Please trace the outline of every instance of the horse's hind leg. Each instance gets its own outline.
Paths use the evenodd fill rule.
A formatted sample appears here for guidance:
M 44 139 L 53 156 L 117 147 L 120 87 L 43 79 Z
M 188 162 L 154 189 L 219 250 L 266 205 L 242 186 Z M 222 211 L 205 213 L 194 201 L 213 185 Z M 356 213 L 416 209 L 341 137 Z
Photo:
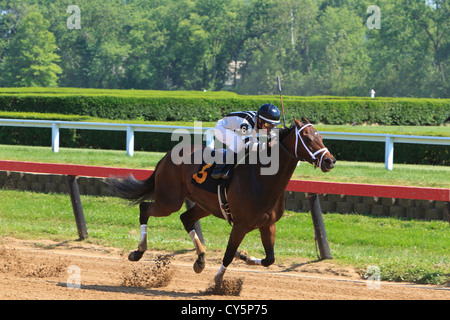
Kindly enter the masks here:
M 141 235 L 140 241 L 137 250 L 130 253 L 128 257 L 130 261 L 139 261 L 147 249 L 147 226 L 148 220 L 150 216 L 157 217 L 162 217 L 167 216 L 176 211 L 178 211 L 181 206 L 181 204 L 178 205 L 175 201 L 175 205 L 169 206 L 163 206 L 159 204 L 164 202 L 157 202 L 155 199 L 155 202 L 143 202 L 139 204 L 140 215 L 139 219 L 140 223 Z
M 197 255 L 198 257 L 193 266 L 195 273 L 201 273 L 205 266 L 205 257 L 206 251 L 203 246 L 194 228 L 195 223 L 202 218 L 207 216 L 210 214 L 198 206 L 195 205 L 181 215 L 180 218 L 185 228 L 192 240 L 195 246 Z
M 148 207 L 152 205 L 152 203 L 147 202 L 143 202 L 139 204 L 140 215 L 139 219 L 140 223 L 141 235 L 140 241 L 138 246 L 138 250 L 131 252 L 129 256 L 129 260 L 132 261 L 139 261 L 142 256 L 147 249 L 147 225 L 149 217 L 150 216 L 147 211 Z
M 144 183 L 144 188 L 137 182 L 138 188 L 134 185 L 135 192 L 125 190 L 125 194 L 131 194 L 132 198 L 136 200 L 149 199 L 153 193 L 154 202 L 140 202 L 139 208 L 140 212 L 141 238 L 137 251 L 132 252 L 129 256 L 129 260 L 136 261 L 140 259 L 147 248 L 147 225 L 149 217 L 161 217 L 168 216 L 174 212 L 178 211 L 182 206 L 186 194 L 185 185 L 180 180 L 184 173 L 184 166 L 178 166 L 173 163 L 168 152 L 157 165 L 154 173 Z M 134 184 L 126 184 L 125 187 L 132 188 Z

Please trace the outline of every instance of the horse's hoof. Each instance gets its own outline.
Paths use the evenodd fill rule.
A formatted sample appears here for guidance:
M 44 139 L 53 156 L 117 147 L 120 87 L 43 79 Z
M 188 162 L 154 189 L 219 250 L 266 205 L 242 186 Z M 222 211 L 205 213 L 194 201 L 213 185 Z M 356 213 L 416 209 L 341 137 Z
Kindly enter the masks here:
M 136 250 L 136 251 L 129 252 L 131 253 L 129 255 L 128 258 L 131 262 L 132 261 L 139 261 L 143 255 L 144 253 L 145 252 L 141 252 Z
M 216 275 L 214 279 L 214 281 L 216 288 L 220 287 L 223 281 L 223 275 Z
M 201 262 L 200 263 L 197 259 L 193 265 L 193 270 L 194 268 L 195 273 L 199 274 L 200 273 L 204 270 L 205 264 Z
M 203 254 L 200 254 L 198 259 L 194 262 L 193 268 L 195 272 L 195 273 L 199 274 L 200 273 L 204 270 L 205 266 L 205 259 L 204 257 L 205 253 L 201 253 Z

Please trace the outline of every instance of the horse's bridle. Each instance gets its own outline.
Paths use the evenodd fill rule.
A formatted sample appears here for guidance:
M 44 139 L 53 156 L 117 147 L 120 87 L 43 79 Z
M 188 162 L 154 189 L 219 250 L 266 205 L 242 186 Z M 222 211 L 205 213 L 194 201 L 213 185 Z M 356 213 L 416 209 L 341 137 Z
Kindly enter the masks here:
M 315 162 L 315 167 L 321 167 L 323 158 L 326 153 L 328 152 L 328 148 L 323 148 L 313 153 L 312 153 L 306 145 L 301 135 L 301 132 L 306 128 L 313 125 L 309 123 L 299 128 L 296 125 L 295 128 L 296 141 L 295 146 L 295 155 L 294 155 L 285 147 L 281 141 L 280 140 L 280 145 L 283 150 L 290 156 L 294 159 L 298 161 L 302 161 Z M 302 144 L 305 149 L 309 154 L 312 157 L 309 159 L 303 159 L 298 157 L 298 141 L 300 140 Z M 320 154 L 321 153 L 322 153 L 319 160 L 316 156 Z

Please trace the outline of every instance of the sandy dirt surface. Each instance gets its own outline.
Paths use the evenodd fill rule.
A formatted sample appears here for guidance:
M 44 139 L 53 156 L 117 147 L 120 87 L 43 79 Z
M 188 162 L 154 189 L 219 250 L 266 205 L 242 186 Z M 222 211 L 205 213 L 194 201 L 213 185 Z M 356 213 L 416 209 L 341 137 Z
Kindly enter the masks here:
M 276 265 L 266 268 L 259 266 L 247 266 L 244 261 L 236 260 L 229 266 L 224 278 L 237 285 L 224 295 L 222 291 L 214 295 L 213 279 L 221 264 L 221 253 L 207 253 L 207 266 L 201 274 L 195 274 L 192 268 L 195 254 L 193 250 L 180 254 L 147 251 L 140 262 L 129 262 L 127 258 L 128 252 L 77 241 L 64 242 L 60 243 L 46 240 L 20 240 L 9 237 L 0 238 L 0 300 L 30 299 L 35 300 L 129 300 L 222 300 L 296 300 L 303 299 L 386 300 L 424 300 L 450 300 L 450 287 L 381 282 L 378 287 L 374 282 L 371 288 L 352 268 L 337 266 L 331 260 L 318 262 L 308 261 L 294 264 Z

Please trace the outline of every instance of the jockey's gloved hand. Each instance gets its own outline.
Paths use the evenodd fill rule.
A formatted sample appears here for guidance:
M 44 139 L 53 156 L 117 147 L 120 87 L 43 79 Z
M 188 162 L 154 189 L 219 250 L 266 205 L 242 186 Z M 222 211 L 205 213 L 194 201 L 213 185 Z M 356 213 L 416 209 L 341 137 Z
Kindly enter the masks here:
M 268 143 L 269 147 L 270 148 L 271 148 L 277 145 L 278 143 L 278 139 L 270 139 L 272 140 Z

